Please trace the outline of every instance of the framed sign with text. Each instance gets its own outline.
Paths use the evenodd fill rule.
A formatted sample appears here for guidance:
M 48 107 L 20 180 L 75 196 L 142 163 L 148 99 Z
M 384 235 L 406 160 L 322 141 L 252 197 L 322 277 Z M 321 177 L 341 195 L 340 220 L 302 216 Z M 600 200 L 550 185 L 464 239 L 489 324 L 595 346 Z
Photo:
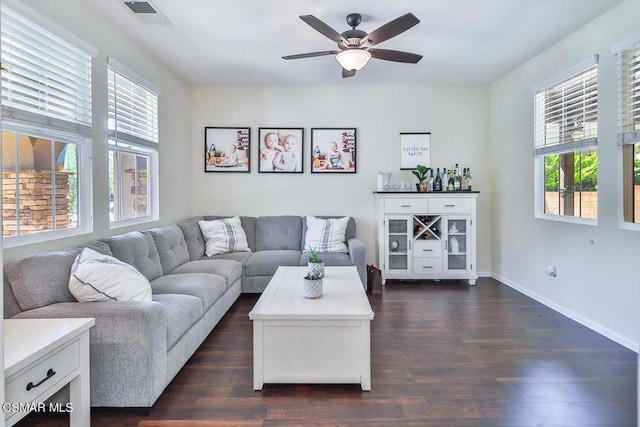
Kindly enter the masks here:
M 418 164 L 430 167 L 430 132 L 426 132 L 424 133 L 400 133 L 400 143 L 401 155 L 400 170 L 414 170 Z

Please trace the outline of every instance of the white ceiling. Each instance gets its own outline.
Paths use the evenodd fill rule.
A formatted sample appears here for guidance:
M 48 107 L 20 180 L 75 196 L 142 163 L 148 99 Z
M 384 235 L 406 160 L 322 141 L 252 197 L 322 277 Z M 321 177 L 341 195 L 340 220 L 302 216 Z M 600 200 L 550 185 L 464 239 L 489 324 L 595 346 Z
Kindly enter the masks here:
M 241 0 L 223 1 L 201 0 L 150 0 L 168 18 L 172 25 L 146 24 L 125 7 L 122 0 L 82 0 L 192 85 L 387 84 L 487 84 L 493 82 L 521 64 L 622 1 L 620 0 L 367 0 Z M 414 65 L 372 59 L 368 65 L 353 78 L 342 79 L 339 64 L 330 56 L 285 61 L 280 58 L 284 55 L 336 49 L 334 43 L 299 19 L 299 15 L 312 14 L 339 32 L 349 29 L 344 18 L 351 12 L 360 13 L 364 17 L 358 29 L 369 32 L 405 13 L 412 12 L 422 22 L 407 31 L 377 46 L 381 48 L 402 50 L 423 55 L 423 60 Z

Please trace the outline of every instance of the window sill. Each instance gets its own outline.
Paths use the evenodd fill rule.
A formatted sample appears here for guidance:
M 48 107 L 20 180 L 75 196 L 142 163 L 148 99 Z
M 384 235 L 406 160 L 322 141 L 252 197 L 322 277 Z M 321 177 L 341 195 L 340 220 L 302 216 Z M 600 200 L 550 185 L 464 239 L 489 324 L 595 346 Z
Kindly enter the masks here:
M 625 230 L 636 231 L 640 231 L 640 224 L 638 223 L 636 223 L 622 222 L 619 226 L 620 229 Z
M 62 230 L 45 231 L 32 234 L 13 236 L 7 236 L 2 239 L 2 247 L 5 249 L 23 246 L 71 237 L 93 233 L 92 225 L 88 227 Z
M 594 226 L 598 225 L 597 219 L 584 218 L 578 217 L 557 215 L 541 214 L 536 214 L 534 218 L 545 220 L 549 220 L 559 222 L 571 223 L 576 224 Z
M 143 224 L 153 222 L 159 219 L 149 216 L 146 217 L 136 218 L 118 221 L 110 222 L 109 227 L 111 229 L 118 229 L 131 226 Z

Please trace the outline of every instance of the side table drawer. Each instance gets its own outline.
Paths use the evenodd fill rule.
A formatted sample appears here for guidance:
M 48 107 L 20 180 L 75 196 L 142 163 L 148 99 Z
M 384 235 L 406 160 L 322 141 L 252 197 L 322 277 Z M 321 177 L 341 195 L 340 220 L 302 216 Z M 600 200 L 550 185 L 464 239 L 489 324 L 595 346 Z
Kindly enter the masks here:
M 438 258 L 442 256 L 442 242 L 438 241 L 432 242 L 415 242 L 413 250 L 414 257 L 419 258 L 425 258 L 438 257 Z
M 428 199 L 387 199 L 384 201 L 385 205 L 385 213 L 428 213 Z
M 5 402 L 37 402 L 40 395 L 54 386 L 72 372 L 80 367 L 80 344 L 77 339 L 57 352 L 36 362 L 10 378 L 7 378 L 5 388 Z
M 429 205 L 429 212 L 436 214 L 459 213 L 470 214 L 472 209 L 472 200 L 469 198 L 437 197 L 430 200 Z
M 413 273 L 416 275 L 438 275 L 442 274 L 442 258 L 414 258 Z

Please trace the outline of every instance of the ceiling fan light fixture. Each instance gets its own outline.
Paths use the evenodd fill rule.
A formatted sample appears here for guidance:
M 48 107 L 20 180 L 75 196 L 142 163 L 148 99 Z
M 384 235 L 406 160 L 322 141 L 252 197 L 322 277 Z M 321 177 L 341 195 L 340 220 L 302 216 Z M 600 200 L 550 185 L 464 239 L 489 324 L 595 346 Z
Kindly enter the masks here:
M 358 71 L 365 67 L 371 57 L 371 53 L 365 50 L 359 49 L 348 49 L 337 53 L 336 58 L 337 62 L 342 66 L 342 68 L 349 71 L 354 70 Z

